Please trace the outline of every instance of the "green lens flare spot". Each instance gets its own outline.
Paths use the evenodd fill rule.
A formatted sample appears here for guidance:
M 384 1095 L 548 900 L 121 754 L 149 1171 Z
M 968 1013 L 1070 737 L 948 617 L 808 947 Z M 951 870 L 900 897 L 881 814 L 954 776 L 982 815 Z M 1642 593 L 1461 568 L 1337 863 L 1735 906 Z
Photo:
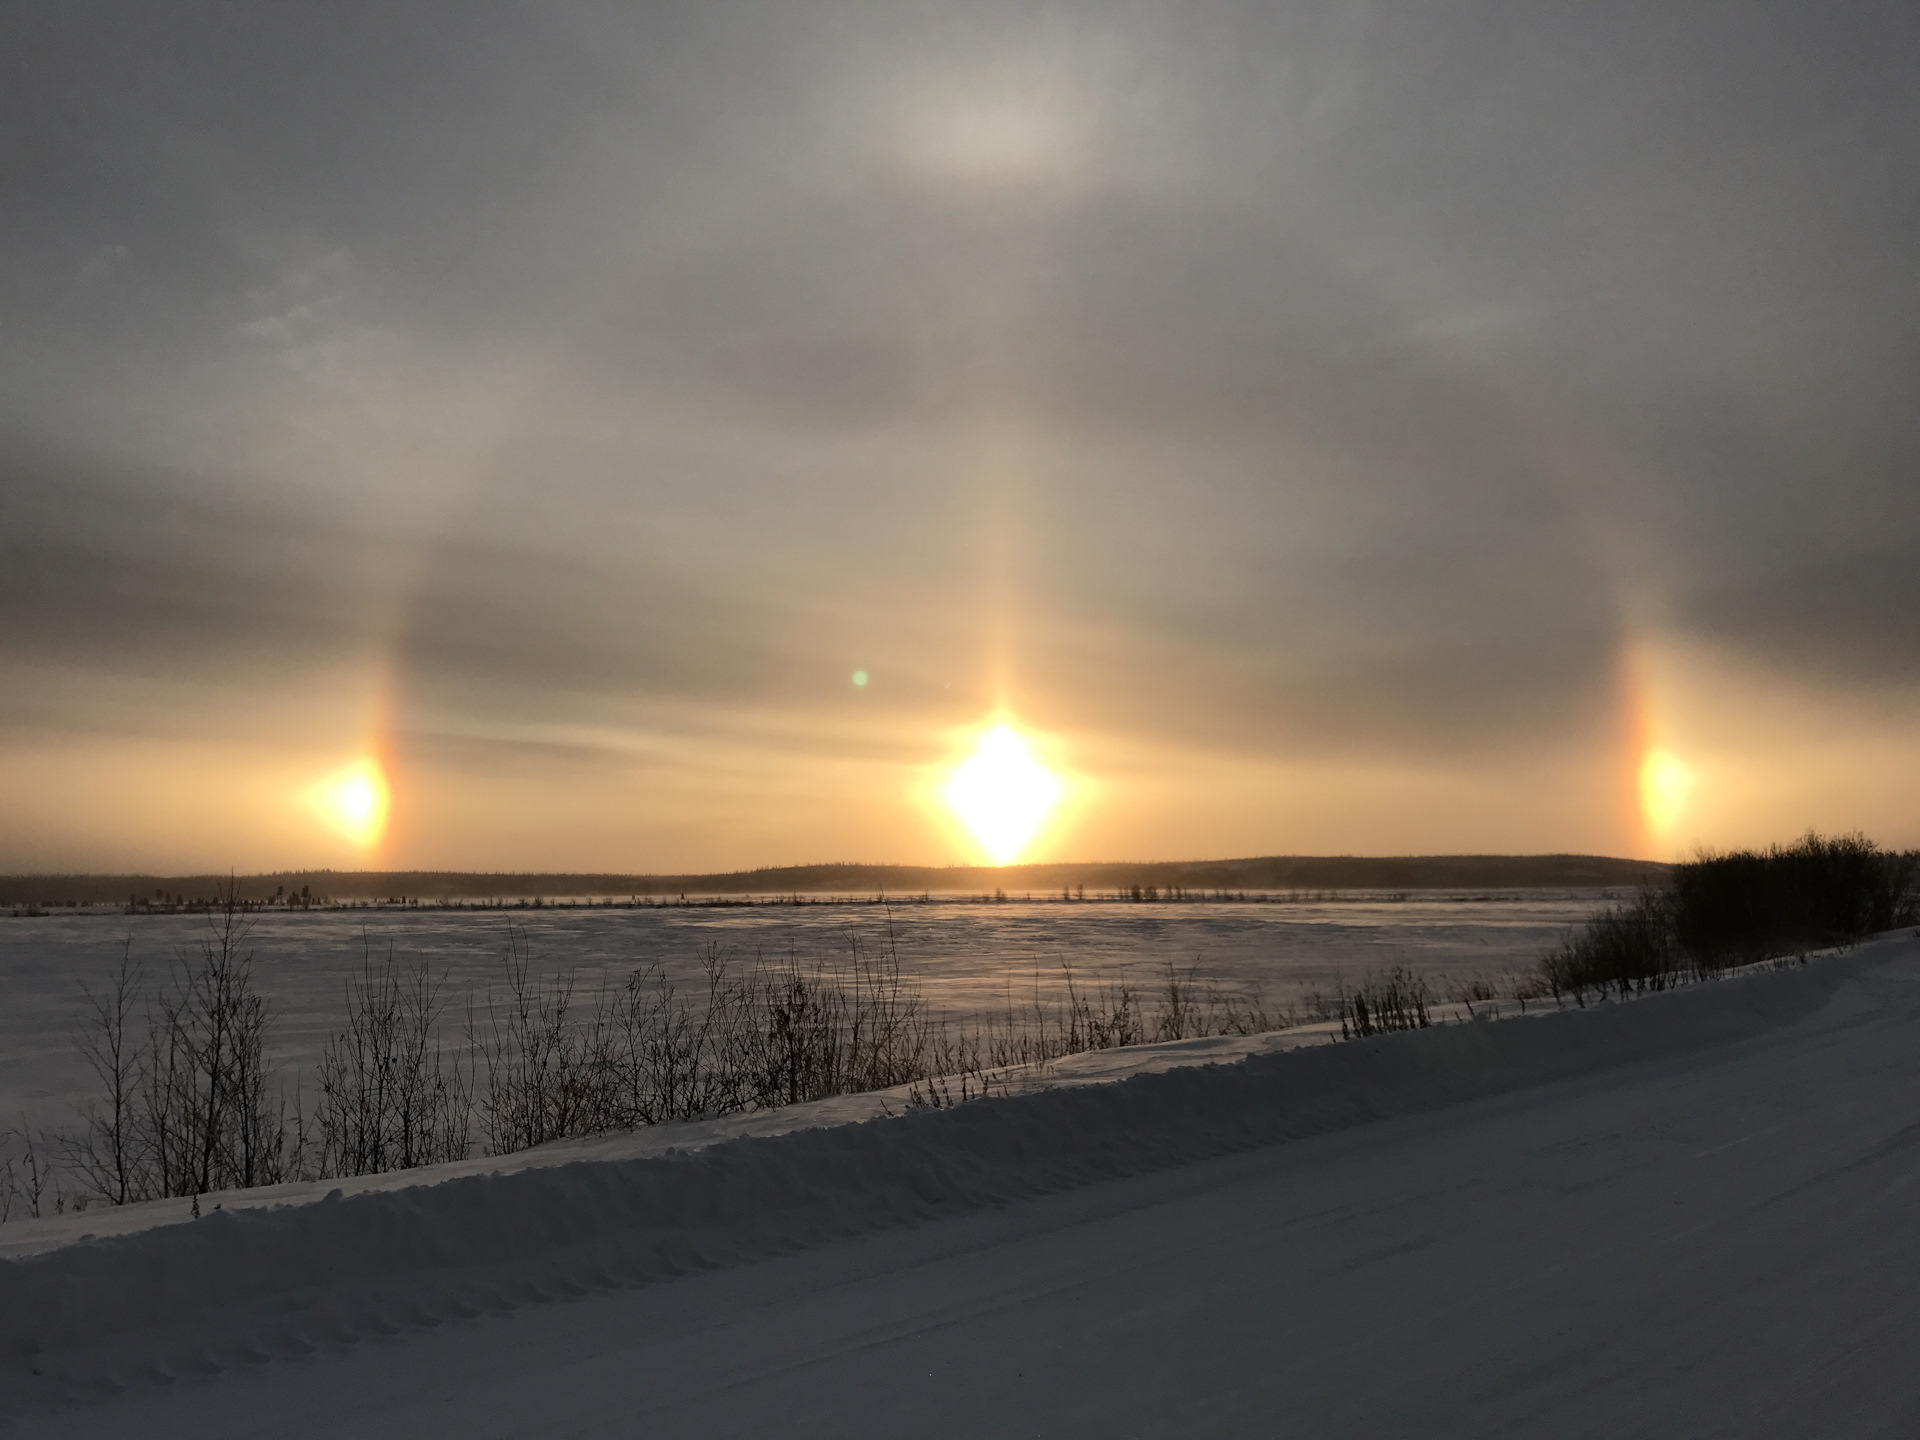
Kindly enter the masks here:
M 869 681 L 869 674 L 864 670 L 855 670 L 852 674 L 852 682 L 855 687 L 866 687 Z

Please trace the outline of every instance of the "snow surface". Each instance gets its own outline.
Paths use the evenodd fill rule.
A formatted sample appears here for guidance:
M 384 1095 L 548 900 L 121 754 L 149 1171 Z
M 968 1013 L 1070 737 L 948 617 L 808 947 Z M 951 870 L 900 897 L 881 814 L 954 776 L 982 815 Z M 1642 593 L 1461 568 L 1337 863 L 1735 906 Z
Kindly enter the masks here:
M 1349 1042 L 1203 1042 L 1088 1058 L 1009 1098 L 861 1120 L 872 1099 L 562 1147 L 346 1187 L 287 1187 L 188 1221 L 175 1201 L 0 1230 L 0 1414 L 32 1436 L 985 1435 L 1920 1435 L 1920 1206 L 1920 947 L 1903 937 L 1832 959 L 1621 1004 Z

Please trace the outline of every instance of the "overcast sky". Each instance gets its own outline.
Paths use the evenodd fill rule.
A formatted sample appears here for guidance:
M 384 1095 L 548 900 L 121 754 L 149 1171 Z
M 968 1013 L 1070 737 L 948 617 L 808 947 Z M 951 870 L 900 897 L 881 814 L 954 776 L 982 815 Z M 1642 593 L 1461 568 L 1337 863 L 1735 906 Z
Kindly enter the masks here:
M 1343 851 L 1591 850 L 1655 855 L 1860 826 L 1889 844 L 1920 839 L 1920 9 L 1910 4 L 749 4 L 464 6 L 330 3 L 299 6 L 7 5 L 0 61 L 0 868 L 364 865 L 698 869 L 807 861 L 972 859 L 923 799 L 968 729 L 1004 708 L 1075 786 L 1044 854 L 1081 859 Z M 393 779 L 393 829 L 369 852 L 326 830 L 302 799 L 317 779 L 371 753 Z M 1649 753 L 1670 755 L 1683 783 L 1650 815 L 1638 782 Z

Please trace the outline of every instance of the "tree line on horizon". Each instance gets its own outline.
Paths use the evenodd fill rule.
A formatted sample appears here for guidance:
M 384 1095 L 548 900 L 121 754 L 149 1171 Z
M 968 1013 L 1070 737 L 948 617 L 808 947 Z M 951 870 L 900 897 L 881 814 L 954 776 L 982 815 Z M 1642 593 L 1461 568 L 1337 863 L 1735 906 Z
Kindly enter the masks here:
M 1557 855 L 1531 856 L 1276 856 L 1220 861 L 1098 862 L 936 867 L 824 864 L 689 875 L 541 872 L 383 872 L 287 871 L 253 875 L 0 875 L 0 905 L 136 904 L 157 892 L 177 905 L 205 909 L 229 885 L 248 903 L 269 902 L 305 890 L 310 898 L 349 899 L 549 897 L 859 891 L 910 894 L 924 891 L 1021 890 L 1052 893 L 1074 885 L 1103 891 L 1152 886 L 1197 891 L 1495 888 L 1628 888 L 1656 882 L 1671 868 L 1664 863 L 1605 856 Z

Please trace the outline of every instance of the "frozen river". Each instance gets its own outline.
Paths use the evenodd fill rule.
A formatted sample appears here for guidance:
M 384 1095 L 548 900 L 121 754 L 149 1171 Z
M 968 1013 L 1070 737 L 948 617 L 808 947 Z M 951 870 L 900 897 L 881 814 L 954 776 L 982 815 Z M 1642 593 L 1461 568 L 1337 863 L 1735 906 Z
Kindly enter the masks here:
M 1400 963 L 1426 974 L 1436 983 L 1525 968 L 1608 898 L 1592 890 L 1529 890 L 1497 894 L 1436 892 L 1317 901 L 1157 903 L 942 899 L 882 906 L 857 903 L 671 908 L 553 908 L 509 911 L 373 909 L 259 913 L 248 936 L 258 985 L 273 1009 L 273 1053 L 289 1071 L 311 1074 L 321 1046 L 341 1019 L 345 986 L 366 950 L 430 960 L 456 1010 L 500 984 L 511 925 L 523 937 L 537 972 L 572 971 L 583 991 L 655 962 L 691 979 L 711 944 L 740 961 L 794 955 L 808 964 L 845 956 L 851 941 L 881 948 L 891 929 L 904 976 L 937 1012 L 959 1016 L 1054 991 L 1067 964 L 1079 980 L 1154 986 L 1169 963 L 1225 990 L 1258 991 L 1275 1003 Z M 207 932 L 206 916 L 95 910 L 0 918 L 0 1127 L 63 1123 L 91 1082 L 72 1045 L 83 983 L 100 986 L 128 946 L 151 978 L 196 949 Z

